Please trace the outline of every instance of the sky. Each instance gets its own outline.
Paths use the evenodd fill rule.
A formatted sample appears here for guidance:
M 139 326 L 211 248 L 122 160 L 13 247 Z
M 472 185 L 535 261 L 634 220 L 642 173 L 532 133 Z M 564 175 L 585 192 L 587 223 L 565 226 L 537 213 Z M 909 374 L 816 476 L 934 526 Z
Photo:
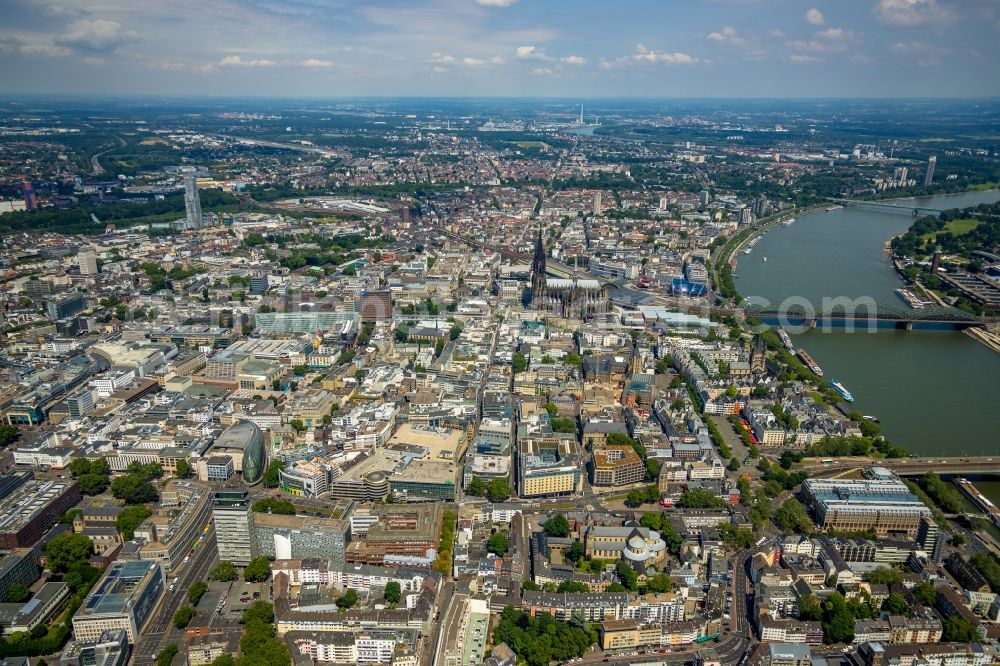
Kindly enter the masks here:
M 1000 0 L 567 0 L 37 0 L 0 0 L 0 93 L 302 97 L 387 96 L 720 97 L 971 97 L 1000 95 Z

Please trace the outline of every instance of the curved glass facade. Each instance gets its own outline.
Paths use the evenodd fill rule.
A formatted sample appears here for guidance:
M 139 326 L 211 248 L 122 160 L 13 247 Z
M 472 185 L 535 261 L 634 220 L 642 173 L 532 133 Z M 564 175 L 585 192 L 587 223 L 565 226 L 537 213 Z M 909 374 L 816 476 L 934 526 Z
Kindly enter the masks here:
M 242 449 L 242 480 L 249 485 L 253 485 L 261 481 L 266 465 L 266 456 L 264 448 L 263 434 L 257 425 L 249 421 L 240 421 L 224 431 L 215 444 L 214 448 L 221 451 L 228 451 L 230 455 L 236 454 L 238 450 Z
M 256 425 L 248 422 L 244 422 L 252 427 L 253 433 L 248 439 L 246 447 L 244 451 L 242 462 L 242 473 L 244 482 L 249 485 L 253 485 L 259 482 L 262 478 L 266 465 L 266 458 L 263 443 L 263 438 L 262 433 Z

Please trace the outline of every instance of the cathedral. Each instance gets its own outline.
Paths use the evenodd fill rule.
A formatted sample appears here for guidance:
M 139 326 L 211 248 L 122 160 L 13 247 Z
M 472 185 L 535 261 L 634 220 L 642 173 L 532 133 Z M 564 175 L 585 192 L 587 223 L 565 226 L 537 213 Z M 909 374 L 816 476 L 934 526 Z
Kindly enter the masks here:
M 539 228 L 532 265 L 531 309 L 554 313 L 565 318 L 576 318 L 585 319 L 594 315 L 610 312 L 610 301 L 607 288 L 595 279 L 584 279 L 574 278 L 564 279 L 550 278 L 546 276 L 546 256 L 541 229 Z

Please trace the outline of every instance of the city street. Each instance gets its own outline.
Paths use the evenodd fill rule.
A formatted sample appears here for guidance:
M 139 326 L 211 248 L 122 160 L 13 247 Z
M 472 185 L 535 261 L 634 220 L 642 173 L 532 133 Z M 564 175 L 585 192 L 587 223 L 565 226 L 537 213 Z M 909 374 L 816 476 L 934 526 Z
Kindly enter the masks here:
M 180 569 L 173 592 L 167 591 L 152 619 L 147 626 L 133 652 L 133 663 L 137 666 L 147 666 L 153 663 L 161 649 L 172 642 L 178 643 L 179 648 L 182 641 L 181 631 L 176 630 L 171 620 L 176 610 L 187 603 L 187 590 L 194 582 L 206 579 L 217 558 L 216 537 L 213 525 L 205 536 L 192 558 Z M 169 577 L 166 584 L 168 589 L 171 580 Z

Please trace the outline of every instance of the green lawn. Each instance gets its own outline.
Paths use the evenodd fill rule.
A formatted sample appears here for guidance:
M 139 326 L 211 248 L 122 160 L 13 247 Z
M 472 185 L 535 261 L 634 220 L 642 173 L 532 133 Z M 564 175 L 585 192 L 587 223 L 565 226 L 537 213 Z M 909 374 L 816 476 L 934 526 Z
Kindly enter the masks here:
M 947 231 L 957 236 L 970 232 L 979 225 L 982 221 L 970 219 L 956 219 L 948 222 L 942 230 L 926 234 L 920 237 L 924 241 L 936 238 L 937 234 Z

